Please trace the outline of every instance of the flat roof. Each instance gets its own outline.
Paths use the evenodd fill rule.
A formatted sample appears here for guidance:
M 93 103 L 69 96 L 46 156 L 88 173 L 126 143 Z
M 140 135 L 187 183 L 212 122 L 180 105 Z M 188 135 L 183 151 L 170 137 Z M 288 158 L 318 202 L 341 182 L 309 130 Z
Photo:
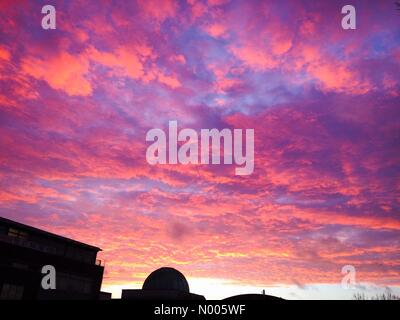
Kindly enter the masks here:
M 47 237 L 60 240 L 66 242 L 89 249 L 99 251 L 103 250 L 102 249 L 98 247 L 94 246 L 65 237 L 56 234 L 40 229 L 12 220 L 2 217 L 0 217 L 0 225 L 2 221 L 3 222 L 11 226 L 21 229 L 36 233 L 44 236 Z

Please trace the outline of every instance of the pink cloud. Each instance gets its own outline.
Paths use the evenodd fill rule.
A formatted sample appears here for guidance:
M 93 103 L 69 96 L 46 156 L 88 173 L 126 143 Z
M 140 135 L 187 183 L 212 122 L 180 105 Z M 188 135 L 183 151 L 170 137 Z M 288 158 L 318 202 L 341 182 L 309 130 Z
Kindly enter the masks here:
M 305 12 L 298 1 L 284 3 L 208 1 L 189 1 L 185 2 L 155 1 L 100 3 L 77 3 L 66 6 L 60 3 L 60 27 L 54 34 L 31 28 L 34 2 L 26 2 L 20 11 L 6 5 L 0 49 L 0 119 L 0 165 L 0 214 L 67 236 L 102 247 L 106 266 L 105 284 L 140 282 L 156 267 L 166 264 L 175 266 L 190 276 L 228 279 L 233 283 L 262 285 L 300 283 L 337 283 L 343 264 L 357 264 L 357 276 L 366 281 L 399 283 L 397 256 L 400 252 L 397 237 L 400 227 L 397 215 L 400 184 L 397 178 L 398 162 L 398 53 L 395 29 L 398 21 L 387 15 L 383 4 L 371 4 L 361 17 L 373 27 L 348 34 L 342 33 L 334 19 L 327 15 L 337 4 L 325 2 Z M 177 119 L 181 128 L 255 128 L 255 172 L 249 177 L 234 176 L 232 165 L 178 165 L 150 166 L 145 159 L 147 129 L 158 127 L 166 129 L 170 119 Z
M 92 94 L 92 87 L 90 82 L 85 77 L 89 70 L 89 62 L 84 55 L 78 56 L 72 55 L 66 52 L 63 52 L 58 55 L 45 60 L 38 58 L 25 58 L 22 62 L 22 71 L 27 74 L 35 78 L 46 81 L 52 88 L 65 91 L 68 94 L 74 96 L 86 96 Z
M 152 18 L 159 22 L 162 22 L 168 18 L 171 18 L 175 16 L 178 8 L 178 2 L 174 0 L 160 0 L 162 1 L 154 0 L 139 0 L 139 4 L 144 13 L 148 15 Z

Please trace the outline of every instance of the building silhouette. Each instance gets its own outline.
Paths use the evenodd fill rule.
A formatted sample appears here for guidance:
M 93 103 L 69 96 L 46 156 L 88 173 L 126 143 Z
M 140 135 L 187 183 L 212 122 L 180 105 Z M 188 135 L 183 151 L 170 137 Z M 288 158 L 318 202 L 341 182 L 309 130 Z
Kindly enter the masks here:
M 100 261 L 96 258 L 100 248 L 83 243 L 10 220 L 0 217 L 0 299 L 80 299 L 91 300 L 109 298 L 109 294 L 100 292 L 104 269 Z M 44 276 L 41 272 L 44 265 L 52 265 L 56 271 L 56 289 L 43 289 L 41 283 Z
M 263 293 L 261 294 L 242 294 L 229 297 L 228 297 L 222 300 L 227 301 L 233 302 L 236 301 L 250 301 L 248 300 L 255 301 L 274 301 L 285 300 L 281 298 L 269 295 Z
M 205 300 L 204 296 L 195 294 L 190 292 L 188 283 L 184 275 L 176 269 L 167 267 L 163 267 L 151 273 L 144 282 L 142 289 L 126 289 L 122 290 L 121 299 L 126 300 Z
M 198 301 L 205 300 L 204 296 L 196 294 L 190 292 L 188 283 L 184 275 L 176 269 L 167 267 L 163 267 L 152 272 L 146 279 L 143 284 L 142 289 L 126 289 L 122 290 L 121 300 L 200 300 Z M 256 300 L 261 301 L 284 300 L 281 298 L 265 294 L 264 290 L 262 294 L 244 294 L 228 297 L 222 300 L 229 301 L 235 301 Z
M 83 243 L 4 218 L 0 217 L 0 300 L 7 299 L 18 300 L 22 299 L 35 300 L 71 299 L 86 300 L 110 300 L 112 294 L 100 291 L 103 277 L 104 267 L 97 257 L 100 248 Z M 152 272 L 145 280 L 141 289 L 124 289 L 121 296 L 121 300 L 194 300 L 201 301 L 206 300 L 204 296 L 190 292 L 189 284 L 184 275 L 178 270 L 168 267 L 163 267 Z M 56 289 L 43 289 L 41 283 L 45 274 L 42 274 L 42 268 L 49 265 L 54 266 L 56 273 Z M 264 291 L 263 294 L 246 294 L 229 297 L 223 300 L 233 301 L 242 300 L 278 300 L 282 298 L 266 295 Z

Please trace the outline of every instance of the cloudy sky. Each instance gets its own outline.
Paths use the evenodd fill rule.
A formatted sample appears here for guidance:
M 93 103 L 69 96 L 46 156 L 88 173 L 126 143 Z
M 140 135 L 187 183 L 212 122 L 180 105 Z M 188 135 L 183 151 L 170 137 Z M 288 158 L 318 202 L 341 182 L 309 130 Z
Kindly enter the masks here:
M 340 288 L 343 265 L 354 265 L 359 292 L 382 288 L 400 289 L 399 151 L 400 117 L 400 14 L 392 1 L 232 1 L 226 0 L 148 1 L 51 1 L 57 11 L 57 30 L 43 30 L 41 9 L 48 1 L 2 1 L 0 11 L 0 216 L 12 219 L 101 247 L 106 266 L 103 287 L 118 296 L 120 288 L 139 287 L 150 272 L 163 265 L 180 269 L 189 279 L 193 290 L 211 297 L 223 297 L 238 292 L 262 290 L 288 298 L 348 298 L 354 292 Z M 255 133 L 255 167 L 252 175 L 236 177 L 233 165 L 149 165 L 146 160 L 146 132 L 152 128 L 167 128 L 169 120 L 177 120 L 179 128 L 253 128 Z M 350 2 L 356 7 L 357 30 L 342 30 L 341 7 Z

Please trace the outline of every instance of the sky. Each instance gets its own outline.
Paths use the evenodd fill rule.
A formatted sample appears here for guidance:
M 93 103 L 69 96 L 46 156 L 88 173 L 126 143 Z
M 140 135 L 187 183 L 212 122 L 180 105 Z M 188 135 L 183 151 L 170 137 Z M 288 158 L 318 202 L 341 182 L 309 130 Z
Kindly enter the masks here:
M 149 272 L 163 266 L 175 267 L 186 275 L 193 292 L 205 294 L 206 298 L 221 298 L 238 293 L 265 291 L 289 299 L 350 299 L 355 292 L 370 294 L 384 289 L 400 294 L 400 169 L 399 165 L 400 111 L 400 14 L 392 1 L 233 1 L 225 0 L 149 1 L 50 1 L 56 9 L 56 30 L 43 30 L 41 9 L 48 1 L 0 1 L 0 216 L 31 225 L 102 248 L 99 258 L 105 263 L 103 289 L 119 296 L 121 288 L 140 288 Z M 179 129 L 254 129 L 254 173 L 243 176 L 234 175 L 235 165 L 174 164 L 150 165 L 146 160 L 146 133 L 153 128 L 167 129 L 169 120 L 177 120 Z M 356 30 L 343 30 L 341 8 L 350 2 L 356 9 Z M 353 265 L 356 271 L 356 285 L 346 291 L 341 285 L 344 265 Z

